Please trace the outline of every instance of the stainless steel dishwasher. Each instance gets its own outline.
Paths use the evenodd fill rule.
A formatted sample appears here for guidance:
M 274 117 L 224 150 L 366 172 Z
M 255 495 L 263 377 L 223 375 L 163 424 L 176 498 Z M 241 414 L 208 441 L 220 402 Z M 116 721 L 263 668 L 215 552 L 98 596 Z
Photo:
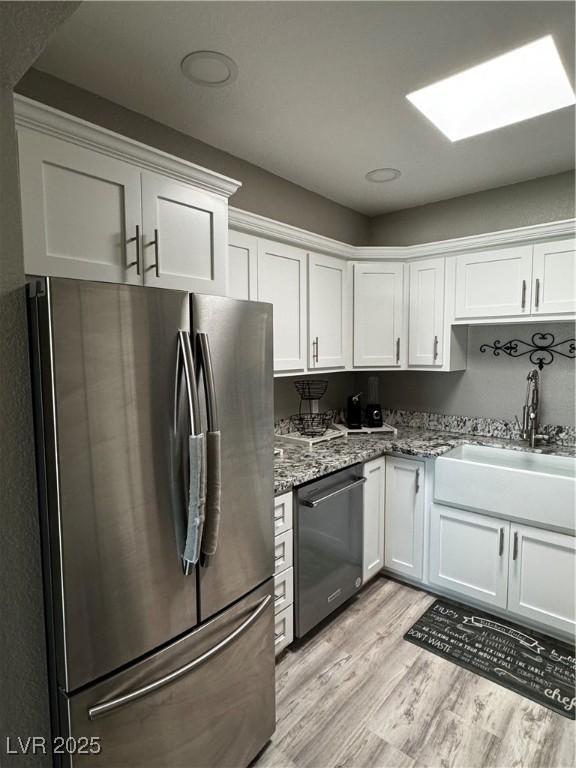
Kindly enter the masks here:
M 362 581 L 363 513 L 363 485 L 362 468 L 359 464 L 334 473 L 300 488 L 297 493 L 297 510 L 295 532 L 296 572 L 295 636 L 300 638 L 349 598 L 360 588 Z

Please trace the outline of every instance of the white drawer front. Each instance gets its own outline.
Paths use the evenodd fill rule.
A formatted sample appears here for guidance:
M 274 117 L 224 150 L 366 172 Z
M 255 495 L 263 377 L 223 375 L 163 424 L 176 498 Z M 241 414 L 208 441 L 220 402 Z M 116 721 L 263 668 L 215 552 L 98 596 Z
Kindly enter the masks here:
M 293 544 L 292 529 L 275 537 L 275 545 L 274 549 L 275 563 L 275 575 L 279 574 L 293 565 Z
M 275 653 L 277 655 L 288 645 L 293 641 L 293 609 L 291 605 L 289 607 L 275 615 Z
M 275 536 L 285 532 L 293 527 L 293 496 L 292 491 L 274 498 L 274 528 Z
M 293 568 L 288 568 L 276 577 L 275 575 L 274 584 L 274 603 L 275 613 L 278 613 L 291 605 L 292 605 L 294 596 L 293 587 Z

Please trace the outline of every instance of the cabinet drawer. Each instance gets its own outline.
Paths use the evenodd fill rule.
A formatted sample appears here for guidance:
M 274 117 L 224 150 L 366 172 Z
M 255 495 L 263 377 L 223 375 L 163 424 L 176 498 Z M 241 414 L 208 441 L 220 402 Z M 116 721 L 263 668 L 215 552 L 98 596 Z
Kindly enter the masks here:
M 294 595 L 293 592 L 293 568 L 288 568 L 274 578 L 274 603 L 275 613 L 278 613 L 292 604 Z
M 293 565 L 293 546 L 292 529 L 275 537 L 274 547 L 275 565 L 275 575 L 279 574 Z
M 291 605 L 282 611 L 276 614 L 275 619 L 275 654 L 277 655 L 288 645 L 293 641 L 293 609 Z
M 275 536 L 285 532 L 293 527 L 293 496 L 292 491 L 274 498 L 274 530 Z

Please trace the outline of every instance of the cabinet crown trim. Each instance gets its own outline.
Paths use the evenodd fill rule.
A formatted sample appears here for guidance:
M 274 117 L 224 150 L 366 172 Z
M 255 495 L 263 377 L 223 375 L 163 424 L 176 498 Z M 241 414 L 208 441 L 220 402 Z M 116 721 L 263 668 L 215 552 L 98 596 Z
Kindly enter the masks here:
M 490 248 L 516 245 L 554 238 L 569 237 L 576 235 L 576 222 L 575 218 L 468 236 L 441 241 L 405 246 L 354 246 L 287 224 L 256 214 L 236 208 L 229 207 L 229 226 L 233 229 L 258 236 L 281 241 L 298 246 L 306 250 L 328 254 L 349 260 L 409 260 L 442 255 L 449 255 Z
M 16 128 L 28 128 L 122 160 L 144 169 L 163 174 L 205 190 L 228 198 L 240 188 L 241 182 L 228 177 L 129 138 L 23 96 L 14 94 Z

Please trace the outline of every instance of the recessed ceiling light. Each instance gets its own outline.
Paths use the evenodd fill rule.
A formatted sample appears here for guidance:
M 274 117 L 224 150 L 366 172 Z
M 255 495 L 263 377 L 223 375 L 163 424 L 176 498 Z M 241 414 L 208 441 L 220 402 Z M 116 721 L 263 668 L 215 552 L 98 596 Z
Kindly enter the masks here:
M 576 98 L 552 37 L 549 35 L 407 95 L 408 99 L 453 142 L 461 139 L 497 129 L 575 104 Z
M 230 84 L 238 77 L 238 66 L 231 58 L 220 52 L 204 50 L 192 52 L 181 61 L 181 69 L 184 75 L 193 82 L 200 85 L 211 87 L 218 87 Z
M 382 183 L 395 181 L 397 179 L 401 176 L 401 171 L 397 169 L 388 167 L 384 168 L 379 168 L 369 171 L 365 176 L 366 180 L 376 183 Z

